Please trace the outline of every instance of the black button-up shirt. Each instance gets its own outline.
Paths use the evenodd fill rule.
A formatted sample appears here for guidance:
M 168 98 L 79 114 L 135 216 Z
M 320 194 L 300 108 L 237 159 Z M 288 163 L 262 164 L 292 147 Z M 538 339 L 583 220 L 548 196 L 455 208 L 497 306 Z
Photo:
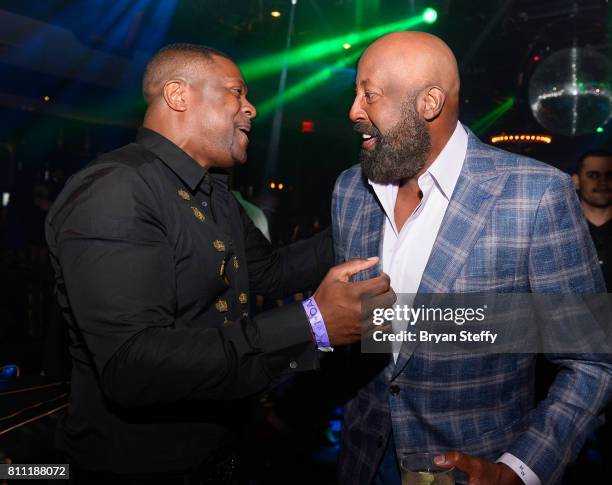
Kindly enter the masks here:
M 332 262 L 331 238 L 327 232 L 308 241 L 275 251 L 251 222 L 227 188 L 226 176 L 208 172 L 169 140 L 150 130 L 140 129 L 136 142 L 101 157 L 71 178 L 53 206 L 47 220 L 47 238 L 56 275 L 58 299 L 69 323 L 73 364 L 71 406 L 58 431 L 57 445 L 77 464 L 86 469 L 127 473 L 189 470 L 227 443 L 242 415 L 238 399 L 263 390 L 283 374 L 316 368 L 317 356 L 309 324 L 300 304 L 290 305 L 250 318 L 248 294 L 255 293 L 276 297 L 316 285 Z

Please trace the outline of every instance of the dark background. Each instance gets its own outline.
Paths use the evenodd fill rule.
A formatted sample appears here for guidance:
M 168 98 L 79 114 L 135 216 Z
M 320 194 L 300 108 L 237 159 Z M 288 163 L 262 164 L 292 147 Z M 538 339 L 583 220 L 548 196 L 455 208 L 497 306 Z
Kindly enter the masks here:
M 225 51 L 240 63 L 283 50 L 286 42 L 290 5 L 289 0 L 172 0 L 2 1 L 0 8 L 0 191 L 10 191 L 25 178 L 50 178 L 59 168 L 66 176 L 98 154 L 130 141 L 145 109 L 140 92 L 140 78 L 147 60 L 160 46 L 172 42 L 200 42 Z M 405 18 L 431 5 L 440 13 L 436 23 L 416 27 L 442 36 L 455 52 L 461 66 L 462 90 L 461 120 L 469 127 L 510 97 L 516 98 L 513 108 L 480 136 L 485 140 L 498 133 L 547 133 L 535 122 L 527 102 L 527 83 L 536 65 L 535 55 L 542 61 L 553 52 L 573 45 L 590 46 L 607 55 L 610 51 L 610 14 L 607 0 L 553 1 L 513 0 L 299 0 L 295 13 L 294 48 L 323 39 Z M 309 212 L 328 220 L 329 194 L 339 171 L 355 163 L 358 146 L 346 114 L 353 98 L 355 72 L 352 66 L 335 71 L 327 81 L 285 106 L 278 165 L 273 174 L 265 174 L 272 116 L 257 118 L 251 138 L 248 164 L 235 171 L 235 186 L 251 197 L 267 194 L 270 180 L 281 181 L 292 192 L 282 204 L 291 206 L 291 217 Z M 577 137 L 556 136 L 551 145 L 507 146 L 569 171 L 580 153 L 594 147 L 610 146 L 609 128 L 603 133 Z M 288 70 L 288 88 L 333 63 L 343 52 Z M 248 82 L 251 101 L 256 105 L 277 93 L 277 74 Z M 315 133 L 300 133 L 303 120 L 314 121 Z M 274 8 L 283 14 L 277 19 L 269 15 Z
M 19 364 L 22 378 L 33 386 L 64 382 L 67 367 L 62 355 L 61 320 L 53 303 L 52 285 L 45 252 L 42 225 L 47 209 L 67 177 L 92 159 L 133 139 L 145 109 L 140 90 L 140 79 L 147 61 L 159 47 L 172 42 L 202 43 L 229 53 L 240 64 L 283 50 L 287 40 L 290 0 L 44 0 L 0 0 L 0 193 L 11 194 L 0 215 L 0 365 Z M 607 0 L 298 0 L 291 44 L 297 47 L 416 15 L 428 6 L 438 9 L 438 22 L 416 27 L 440 35 L 456 53 L 462 73 L 461 121 L 474 128 L 480 119 L 513 96 L 514 106 L 493 125 L 477 133 L 485 141 L 500 133 L 548 134 L 533 118 L 527 100 L 528 82 L 537 65 L 557 50 L 572 46 L 591 47 L 610 56 L 611 11 Z M 234 170 L 233 184 L 248 199 L 271 211 L 273 244 L 284 244 L 329 224 L 330 195 L 337 175 L 356 162 L 359 145 L 346 115 L 354 97 L 354 64 L 333 71 L 331 77 L 300 97 L 285 104 L 277 167 L 271 171 L 267 162 L 273 115 L 261 116 L 254 121 L 247 164 Z M 266 421 L 257 431 L 273 451 L 262 461 L 265 477 L 282 481 L 283 473 L 293 473 L 284 483 L 333 483 L 333 461 L 337 448 L 338 419 L 332 379 L 314 380 L 307 377 L 292 387 L 279 390 L 271 399 L 282 422 L 276 428 Z M 609 122 L 602 132 L 574 137 L 554 136 L 551 144 L 507 144 L 502 148 L 526 154 L 570 172 L 580 154 L 593 148 L 611 148 Z M 67 389 L 62 385 L 27 398 L 8 394 L 14 383 L 0 381 L 0 430 L 54 409 Z M 8 450 L 23 460 L 49 459 L 54 415 L 0 436 L 0 462 Z M 349 49 L 288 70 L 287 87 L 293 86 L 353 52 Z M 581 466 L 569 474 L 568 483 L 581 483 L 612 456 L 602 457 L 596 446 L 584 449 Z M 277 93 L 279 74 L 249 80 L 249 99 L 257 106 Z M 328 396 L 308 419 L 300 423 L 301 408 L 315 396 Z M 265 417 L 271 404 L 266 397 L 253 413 Z M 5 416 L 40 402 L 45 403 L 9 419 Z M 313 121 L 313 133 L 302 133 L 302 121 Z M 284 190 L 270 189 L 270 182 L 283 182 Z M 591 483 L 605 483 L 603 473 L 591 479 Z M 274 8 L 282 13 L 277 19 L 269 15 Z M 304 473 L 302 478 L 295 477 L 296 469 Z

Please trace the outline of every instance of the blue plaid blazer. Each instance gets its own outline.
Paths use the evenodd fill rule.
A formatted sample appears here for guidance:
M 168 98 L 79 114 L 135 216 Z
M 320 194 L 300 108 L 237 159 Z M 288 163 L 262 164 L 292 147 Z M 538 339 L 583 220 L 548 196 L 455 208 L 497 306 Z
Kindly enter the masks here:
M 505 452 L 511 453 L 528 465 L 545 484 L 559 482 L 566 464 L 576 456 L 589 432 L 601 423 L 598 417 L 612 396 L 612 365 L 608 355 L 548 355 L 560 368 L 545 400 L 534 406 L 534 356 L 526 354 L 444 356 L 425 354 L 405 344 L 396 363 L 386 355 L 382 364 L 373 356 L 359 355 L 359 362 L 350 366 L 353 380 L 362 381 L 345 408 L 338 475 L 342 484 L 371 484 L 392 429 L 398 456 L 409 452 L 458 450 L 494 461 Z M 606 291 L 590 236 L 570 178 L 554 168 L 534 160 L 487 146 L 468 131 L 468 153 L 420 283 L 419 293 L 507 292 L 572 293 L 597 293 Z M 337 262 L 380 254 L 385 213 L 357 165 L 339 175 L 331 204 Z M 359 280 L 372 277 L 380 272 L 380 266 L 356 276 Z

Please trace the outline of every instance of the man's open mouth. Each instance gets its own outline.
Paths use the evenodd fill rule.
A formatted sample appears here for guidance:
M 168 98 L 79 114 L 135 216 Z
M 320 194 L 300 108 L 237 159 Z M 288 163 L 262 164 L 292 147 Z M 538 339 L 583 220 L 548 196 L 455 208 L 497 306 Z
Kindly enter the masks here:
M 361 134 L 362 142 L 361 147 L 362 145 L 362 149 L 370 151 L 375 149 L 377 141 L 377 137 L 367 134 Z
M 241 124 L 236 127 L 246 138 L 247 142 L 249 138 L 249 134 L 251 129 L 250 125 L 246 124 Z

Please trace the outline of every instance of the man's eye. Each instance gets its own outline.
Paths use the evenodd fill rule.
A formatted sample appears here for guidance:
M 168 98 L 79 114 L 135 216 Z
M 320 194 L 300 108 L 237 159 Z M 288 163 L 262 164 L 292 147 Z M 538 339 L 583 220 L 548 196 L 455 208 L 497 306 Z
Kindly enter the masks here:
M 377 95 L 376 93 L 370 92 L 365 92 L 364 94 L 365 100 L 369 102 L 374 100 Z
M 232 92 L 238 96 L 239 97 L 241 96 L 243 92 L 242 88 L 236 87 L 237 88 L 232 88 Z

